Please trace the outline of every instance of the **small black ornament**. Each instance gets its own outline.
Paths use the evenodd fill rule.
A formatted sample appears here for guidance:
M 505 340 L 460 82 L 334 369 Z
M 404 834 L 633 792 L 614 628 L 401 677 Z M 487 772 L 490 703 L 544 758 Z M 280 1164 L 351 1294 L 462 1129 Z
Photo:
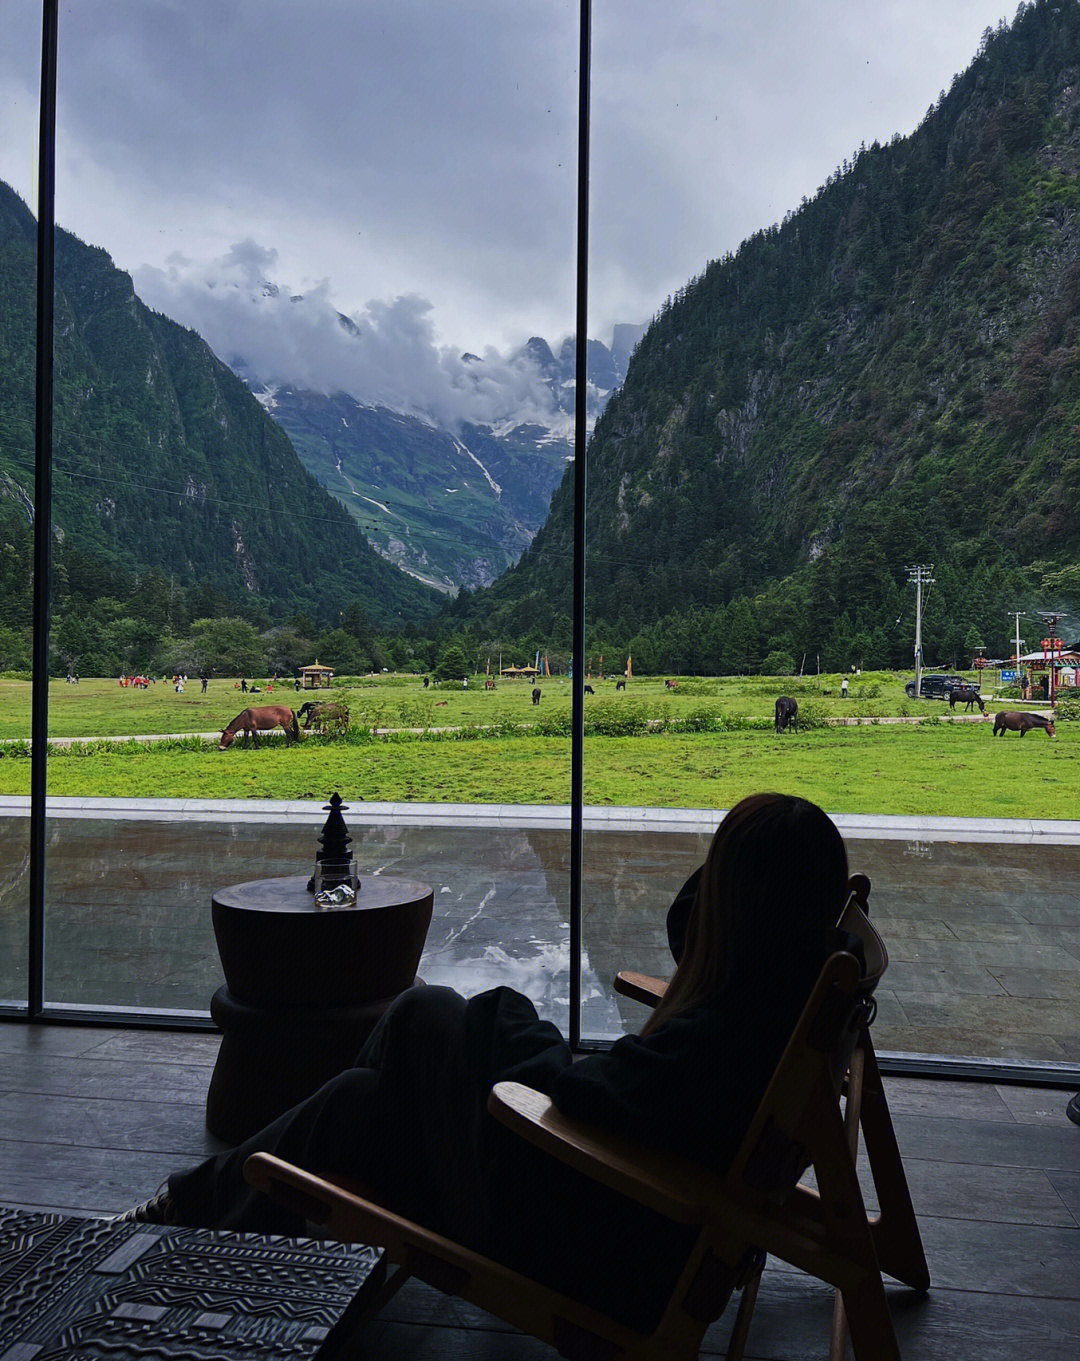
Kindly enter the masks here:
M 349 844 L 351 840 L 342 813 L 349 808 L 343 804 L 339 794 L 334 792 L 325 808 L 328 815 L 318 840 L 321 847 L 316 853 L 315 872 L 307 883 L 308 892 L 328 891 L 342 884 L 350 884 L 355 888 L 360 887 Z

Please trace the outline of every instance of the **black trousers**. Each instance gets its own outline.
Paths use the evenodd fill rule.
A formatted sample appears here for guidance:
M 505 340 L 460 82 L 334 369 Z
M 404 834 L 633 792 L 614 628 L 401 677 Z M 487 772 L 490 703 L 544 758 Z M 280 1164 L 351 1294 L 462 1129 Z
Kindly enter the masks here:
M 303 1220 L 251 1189 L 241 1176 L 245 1160 L 255 1151 L 269 1152 L 314 1172 L 335 1172 L 364 1183 L 388 1205 L 429 1227 L 474 1244 L 480 1239 L 480 1138 L 486 1095 L 464 1061 L 461 1035 L 466 1001 L 449 987 L 418 987 L 405 991 L 383 1014 L 351 1069 L 343 1071 L 311 1096 L 235 1148 L 167 1179 L 180 1224 L 295 1236 L 304 1233 Z
M 421 986 L 407 990 L 387 1009 L 359 1055 L 357 1066 L 338 1075 L 311 1096 L 234 1149 L 168 1178 L 179 1224 L 303 1236 L 305 1222 L 256 1193 L 243 1179 L 242 1166 L 251 1152 L 268 1151 L 313 1172 L 336 1172 L 365 1184 L 380 1203 L 458 1242 L 642 1329 L 653 1327 L 696 1235 L 558 1163 L 503 1127 L 486 1112 L 489 1078 L 467 1060 L 464 1033 L 465 1000 L 450 988 Z

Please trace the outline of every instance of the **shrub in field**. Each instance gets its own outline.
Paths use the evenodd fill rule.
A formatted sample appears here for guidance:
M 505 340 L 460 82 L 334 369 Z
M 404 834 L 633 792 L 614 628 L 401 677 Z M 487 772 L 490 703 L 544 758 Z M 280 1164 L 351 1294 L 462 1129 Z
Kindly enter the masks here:
M 406 727 L 425 728 L 434 726 L 436 722 L 434 701 L 423 698 L 399 702 L 397 707 L 400 726 Z
M 881 687 L 879 683 L 875 682 L 871 682 L 867 684 L 860 684 L 857 688 L 855 693 L 856 699 L 872 699 L 878 697 L 881 691 Z
M 700 706 L 680 715 L 673 715 L 664 723 L 664 730 L 672 733 L 717 732 L 724 730 L 725 722 L 722 712 L 715 706 Z
M 797 718 L 799 729 L 811 730 L 825 726 L 825 716 L 821 705 L 813 699 L 800 699 Z
M 645 706 L 639 703 L 624 703 L 612 701 L 605 701 L 587 706 L 584 721 L 584 732 L 590 735 L 617 736 L 631 736 L 646 733 L 649 729 L 649 713 Z
M 1009 684 L 1001 687 L 997 692 L 997 697 L 1001 699 L 1022 699 L 1021 687 L 1019 685 Z
M 695 697 L 711 697 L 719 695 L 720 691 L 719 683 L 715 680 L 707 678 L 688 678 L 680 683 L 680 693 L 689 694 Z
M 351 722 L 347 737 L 350 740 L 368 741 L 376 728 L 388 726 L 386 705 L 378 702 L 365 700 L 359 703 L 354 702 L 350 717 Z
M 572 712 L 568 709 L 561 712 L 554 710 L 546 710 L 541 718 L 532 726 L 531 730 L 536 736 L 551 737 L 562 737 L 569 738 L 572 733 Z
M 501 718 L 493 721 L 484 727 L 487 736 L 494 738 L 529 736 L 536 729 L 531 725 L 508 718 Z
M 1080 721 L 1080 694 L 1068 694 L 1063 697 L 1059 690 L 1054 706 L 1055 718 L 1059 721 Z

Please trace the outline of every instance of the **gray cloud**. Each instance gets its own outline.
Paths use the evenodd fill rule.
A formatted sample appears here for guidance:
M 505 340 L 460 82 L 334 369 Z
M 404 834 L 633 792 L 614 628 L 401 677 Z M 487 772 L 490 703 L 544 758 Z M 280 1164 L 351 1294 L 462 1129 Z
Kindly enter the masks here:
M 434 352 L 515 347 L 533 332 L 554 338 L 572 330 L 574 313 L 577 3 L 564 0 L 545 6 L 485 0 L 82 0 L 61 10 L 57 203 L 59 220 L 145 280 L 155 270 L 192 306 L 211 268 L 249 238 L 277 251 L 272 273 L 306 296 L 361 319 L 382 339 L 404 324 L 401 300 L 419 295 L 431 304 L 421 317 Z M 687 0 L 677 6 L 623 0 L 594 8 L 590 331 L 604 339 L 616 321 L 642 321 L 705 263 L 799 205 L 860 142 L 908 132 L 977 50 L 981 31 L 1006 13 L 1001 0 Z M 37 0 L 2 0 L 5 34 L 0 49 L 0 174 L 32 199 L 39 22 Z M 419 403 L 428 401 L 438 381 L 453 394 L 458 381 L 421 349 Z M 332 343 L 312 322 L 304 339 Z
M 301 294 L 273 279 L 279 253 L 248 238 L 231 246 L 224 256 L 200 266 L 175 256 L 164 269 L 145 266 L 133 275 L 137 292 L 151 306 L 196 329 L 222 359 L 269 386 L 294 385 L 325 392 L 347 392 L 362 403 L 388 405 L 452 427 L 465 420 L 494 425 L 510 416 L 552 422 L 558 417 L 536 366 L 527 355 L 507 356 L 490 347 L 467 361 L 455 347 L 436 344 L 431 302 L 415 294 L 371 302 L 345 319 L 333 302 L 327 281 Z

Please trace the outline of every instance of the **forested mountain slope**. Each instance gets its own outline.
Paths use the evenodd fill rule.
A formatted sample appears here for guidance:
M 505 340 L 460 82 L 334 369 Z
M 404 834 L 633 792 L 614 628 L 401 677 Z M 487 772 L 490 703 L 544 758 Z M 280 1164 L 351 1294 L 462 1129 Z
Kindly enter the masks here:
M 437 596 L 378 557 L 342 508 L 301 465 L 288 439 L 241 382 L 196 334 L 145 307 L 105 252 L 59 229 L 56 236 L 56 367 L 54 413 L 54 506 L 58 601 L 82 592 L 86 600 L 123 593 L 117 583 L 156 567 L 180 587 L 203 587 L 238 608 L 257 601 L 269 615 L 301 610 L 317 620 L 335 619 L 347 600 L 361 600 L 372 619 L 384 625 L 430 614 Z M 14 551 L 3 558 L 3 594 L 21 597 L 28 590 L 22 555 L 33 495 L 35 221 L 12 189 L 0 183 L 0 514 Z
M 979 54 L 910 137 L 861 148 L 809 202 L 709 266 L 656 316 L 596 429 L 589 449 L 587 583 L 591 638 L 611 651 L 650 652 L 659 667 L 745 670 L 779 647 L 835 668 L 857 655 L 869 666 L 910 662 L 913 595 L 905 567 L 932 562 L 937 585 L 924 622 L 928 659 L 959 658 L 976 635 L 994 651 L 1008 646 L 1008 609 L 1076 603 L 1080 576 L 1080 8 L 1073 0 L 1040 0 L 1021 8 L 1013 25 L 986 34 Z M 573 482 L 569 474 L 555 495 L 549 519 L 519 563 L 489 590 L 459 599 L 454 612 L 497 636 L 530 635 L 565 647 L 570 611 Z

